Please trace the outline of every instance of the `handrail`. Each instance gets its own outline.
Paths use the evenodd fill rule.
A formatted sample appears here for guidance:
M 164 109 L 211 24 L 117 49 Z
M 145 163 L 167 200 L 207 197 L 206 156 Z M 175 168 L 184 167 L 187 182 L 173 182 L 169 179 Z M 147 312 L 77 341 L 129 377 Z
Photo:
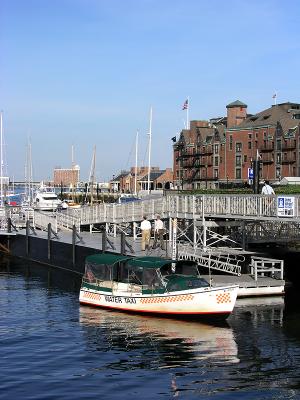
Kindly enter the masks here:
M 300 196 L 294 196 L 294 208 L 292 216 L 282 217 L 279 215 L 277 206 L 278 196 L 246 195 L 190 195 L 182 196 L 178 195 L 176 196 L 168 196 L 157 199 L 146 200 L 122 204 L 99 204 L 72 210 L 65 212 L 57 212 L 58 225 L 69 227 L 75 224 L 76 226 L 100 223 L 125 223 L 142 221 L 144 215 L 147 215 L 148 219 L 154 219 L 158 213 L 162 218 L 178 218 L 200 219 L 203 217 L 220 217 L 233 219 L 238 218 L 242 219 L 287 220 L 300 221 Z

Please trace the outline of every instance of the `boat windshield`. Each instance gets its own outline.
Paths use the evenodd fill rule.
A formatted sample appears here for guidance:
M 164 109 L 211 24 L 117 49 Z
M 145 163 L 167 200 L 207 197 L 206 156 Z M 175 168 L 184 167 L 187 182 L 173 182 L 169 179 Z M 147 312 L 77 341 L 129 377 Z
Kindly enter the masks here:
M 196 277 L 200 277 L 197 265 L 193 262 L 185 261 L 179 261 L 175 264 L 176 263 L 168 264 L 164 265 L 161 269 L 161 273 L 163 277 L 167 275 L 173 274 L 184 275 L 192 276 Z
M 105 281 L 109 281 L 112 279 L 113 269 L 113 265 L 108 265 L 104 264 L 100 266 L 97 264 L 91 262 L 87 262 L 85 266 L 85 272 L 84 276 L 85 278 L 88 282 Z
M 148 268 L 136 266 L 129 265 L 125 263 L 120 266 L 118 280 L 122 282 L 133 283 L 133 284 L 142 285 L 143 287 L 147 287 L 164 288 L 162 283 L 160 274 L 158 272 L 159 270 L 152 268 Z
M 48 197 L 43 196 L 43 198 L 42 196 L 43 200 L 57 200 L 57 196 L 46 196 Z

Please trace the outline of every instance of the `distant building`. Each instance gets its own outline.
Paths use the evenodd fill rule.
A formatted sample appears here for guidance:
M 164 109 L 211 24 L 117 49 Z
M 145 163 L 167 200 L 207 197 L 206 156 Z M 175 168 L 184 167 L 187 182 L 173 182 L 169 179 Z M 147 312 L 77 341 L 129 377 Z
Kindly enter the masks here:
M 273 106 L 254 115 L 247 114 L 247 105 L 238 100 L 227 105 L 227 117 L 212 118 L 208 121 L 191 121 L 190 129 L 181 131 L 179 138 L 173 146 L 173 165 L 175 186 L 186 189 L 201 188 L 214 188 L 221 183 L 226 184 L 230 183 L 243 184 L 248 183 L 248 172 L 252 165 L 253 160 L 259 159 L 261 161 L 260 178 L 277 181 L 286 176 L 300 176 L 300 104 L 287 102 Z
M 136 188 L 137 192 L 148 189 L 148 167 L 141 166 L 137 168 L 131 167 L 130 171 L 123 171 L 118 175 L 113 177 L 110 183 L 111 190 L 116 192 L 133 193 L 135 190 L 135 180 L 136 182 Z M 169 168 L 162 170 L 158 167 L 151 167 L 150 174 L 150 190 L 169 189 L 173 186 L 173 172 L 171 168 Z M 134 178 L 136 173 L 136 179 Z
M 71 186 L 69 185 L 77 186 L 78 183 L 80 178 L 80 167 L 77 165 L 73 166 L 75 167 L 69 169 L 57 168 L 54 169 L 54 177 L 53 182 L 54 180 L 54 186 L 58 186 L 62 185 L 63 186 Z

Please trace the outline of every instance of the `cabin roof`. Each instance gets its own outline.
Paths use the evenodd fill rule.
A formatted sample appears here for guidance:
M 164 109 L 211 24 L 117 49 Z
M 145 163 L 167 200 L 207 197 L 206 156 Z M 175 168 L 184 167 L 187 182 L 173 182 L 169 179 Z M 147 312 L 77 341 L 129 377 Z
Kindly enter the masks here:
M 134 257 L 116 254 L 104 253 L 97 254 L 91 255 L 86 258 L 86 261 L 100 265 L 113 265 L 119 262 L 125 261 L 130 266 L 134 267 L 149 268 L 158 269 L 162 267 L 167 264 L 175 262 L 170 259 L 165 259 L 158 257 L 152 257 L 148 256 L 142 257 Z
M 104 253 L 102 254 L 97 254 L 91 255 L 86 258 L 86 261 L 89 262 L 95 263 L 100 265 L 104 265 L 104 264 L 108 265 L 112 265 L 122 261 L 128 261 L 131 257 L 118 254 L 114 254 Z
M 173 262 L 171 259 L 165 259 L 158 257 L 151 257 L 146 256 L 144 257 L 138 257 L 132 258 L 128 261 L 128 265 L 136 267 L 149 268 L 157 269 L 163 267 L 164 265 L 169 264 Z

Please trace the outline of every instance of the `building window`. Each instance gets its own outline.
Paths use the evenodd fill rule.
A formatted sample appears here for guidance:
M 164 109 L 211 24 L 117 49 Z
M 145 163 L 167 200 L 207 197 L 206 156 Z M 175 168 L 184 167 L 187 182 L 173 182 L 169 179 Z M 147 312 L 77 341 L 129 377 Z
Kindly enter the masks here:
M 251 151 L 252 147 L 252 143 L 250 140 L 248 143 L 248 149 L 250 149 Z
M 244 163 L 248 162 L 247 161 L 247 155 L 244 155 Z
M 281 139 L 277 140 L 277 150 L 281 150 L 281 140 L 279 140 Z
M 215 153 L 218 153 L 219 151 L 219 146 L 220 145 L 216 144 L 215 143 L 214 148 Z
M 252 140 L 252 134 L 250 134 L 252 133 L 248 134 L 248 139 L 251 140 Z
M 241 170 L 242 169 L 238 168 L 236 170 L 236 179 L 241 179 Z
M 238 155 L 236 157 L 236 166 L 241 166 L 241 157 L 242 156 Z
M 229 140 L 229 150 L 232 150 L 233 148 L 233 139 L 232 135 L 230 135 Z
M 242 143 L 238 142 L 236 144 L 236 152 L 241 152 L 242 150 Z
M 214 178 L 217 179 L 218 179 L 218 169 L 214 169 Z
M 281 162 L 281 153 L 277 153 L 277 157 L 276 158 L 277 164 L 280 164 Z
M 214 158 L 214 166 L 218 166 L 219 164 L 219 158 L 220 157 L 216 156 Z
M 277 168 L 276 169 L 276 178 L 279 179 L 280 179 L 281 175 L 280 167 L 279 167 Z

